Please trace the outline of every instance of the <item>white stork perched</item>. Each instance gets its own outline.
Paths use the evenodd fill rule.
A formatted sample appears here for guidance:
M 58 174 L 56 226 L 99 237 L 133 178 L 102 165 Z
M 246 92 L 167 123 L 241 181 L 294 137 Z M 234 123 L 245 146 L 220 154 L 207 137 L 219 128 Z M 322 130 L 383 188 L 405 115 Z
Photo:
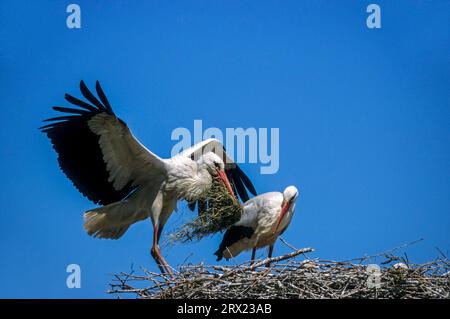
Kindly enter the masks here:
M 295 208 L 295 203 L 299 194 L 297 188 L 293 186 L 288 186 L 283 193 L 277 192 L 270 192 L 259 195 L 247 201 L 243 206 L 243 212 L 240 220 L 228 229 L 225 234 L 219 248 L 215 253 L 219 262 L 224 257 L 227 259 L 237 256 L 241 251 L 252 249 L 252 261 L 254 260 L 256 249 L 269 246 L 268 258 L 272 258 L 273 247 L 276 240 L 287 228 L 292 218 Z
M 154 228 L 153 242 L 151 253 L 161 271 L 173 276 L 159 249 L 158 244 L 163 228 L 176 206 L 178 200 L 188 200 L 190 209 L 195 210 L 195 201 L 211 187 L 213 177 L 219 177 L 231 195 L 235 191 L 244 201 L 248 199 L 247 189 L 254 195 L 256 192 L 250 180 L 236 164 L 227 156 L 221 143 L 214 139 L 206 140 L 169 159 L 162 159 L 144 147 L 132 134 L 124 121 L 116 117 L 98 81 L 96 87 L 98 98 L 93 95 L 81 80 L 80 85 L 81 92 L 90 104 L 67 94 L 64 99 L 80 108 L 52 107 L 57 111 L 70 114 L 44 120 L 51 123 L 40 128 L 51 141 L 55 150 L 58 154 L 58 161 L 61 169 L 79 191 L 90 200 L 103 206 L 86 212 L 84 216 L 84 227 L 89 235 L 100 238 L 119 239 L 132 224 L 150 217 Z

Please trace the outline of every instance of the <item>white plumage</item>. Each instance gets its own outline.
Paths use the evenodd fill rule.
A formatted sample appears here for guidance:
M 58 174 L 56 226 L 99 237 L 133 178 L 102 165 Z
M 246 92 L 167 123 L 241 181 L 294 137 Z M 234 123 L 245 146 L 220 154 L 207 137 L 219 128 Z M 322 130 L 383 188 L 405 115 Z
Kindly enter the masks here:
M 243 205 L 243 213 L 241 219 L 227 230 L 219 247 L 215 254 L 218 260 L 224 258 L 228 259 L 237 256 L 243 251 L 252 249 L 252 260 L 254 259 L 256 249 L 269 246 L 269 258 L 271 257 L 274 244 L 276 240 L 287 228 L 293 216 L 295 209 L 296 201 L 298 197 L 298 190 L 295 186 L 290 186 L 285 189 L 283 193 L 277 192 L 264 193 L 249 200 Z
M 58 154 L 58 161 L 61 168 L 77 189 L 92 201 L 104 206 L 87 211 L 84 215 L 84 227 L 89 235 L 100 238 L 120 238 L 132 224 L 150 217 L 154 227 L 153 243 L 151 253 L 161 270 L 171 274 L 169 267 L 160 253 L 158 243 L 163 227 L 176 207 L 178 200 L 188 200 L 191 205 L 208 190 L 214 177 L 218 177 L 231 194 L 238 193 L 242 199 L 248 199 L 247 188 L 251 193 L 256 194 L 254 187 L 248 178 L 226 154 L 223 146 L 217 139 L 208 139 L 169 159 L 163 159 L 146 148 L 133 136 L 125 122 L 115 115 L 98 81 L 96 82 L 97 99 L 81 80 L 80 88 L 83 95 L 90 103 L 78 99 L 66 93 L 66 100 L 81 108 L 53 107 L 58 111 L 71 114 L 49 119 L 51 123 L 41 128 L 51 140 L 54 148 Z

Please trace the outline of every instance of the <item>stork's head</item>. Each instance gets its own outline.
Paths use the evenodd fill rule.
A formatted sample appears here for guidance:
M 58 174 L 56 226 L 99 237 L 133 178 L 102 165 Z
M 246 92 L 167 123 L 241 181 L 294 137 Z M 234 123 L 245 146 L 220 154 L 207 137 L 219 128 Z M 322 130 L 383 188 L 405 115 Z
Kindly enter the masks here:
M 275 231 L 276 232 L 282 221 L 288 211 L 293 210 L 290 208 L 294 208 L 294 206 L 299 194 L 298 189 L 294 186 L 288 186 L 283 192 L 283 199 L 280 216 L 279 217 Z
M 208 152 L 200 157 L 199 164 L 204 165 L 205 167 L 211 175 L 215 175 L 218 169 L 223 171 L 225 166 L 223 161 L 218 155 L 213 152 Z
M 227 190 L 234 199 L 237 200 L 233 191 L 231 185 L 225 172 L 225 166 L 224 162 L 218 155 L 213 152 L 209 152 L 200 157 L 199 165 L 204 166 L 211 176 L 217 176 L 222 182 Z

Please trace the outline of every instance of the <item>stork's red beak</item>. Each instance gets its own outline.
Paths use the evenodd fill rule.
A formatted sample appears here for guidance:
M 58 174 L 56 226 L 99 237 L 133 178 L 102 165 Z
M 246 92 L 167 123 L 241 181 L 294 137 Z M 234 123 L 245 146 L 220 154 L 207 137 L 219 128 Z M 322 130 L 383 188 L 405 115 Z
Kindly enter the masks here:
M 219 170 L 218 168 L 217 172 L 219 177 L 223 183 L 229 193 L 233 198 L 236 203 L 237 201 L 237 199 L 235 194 L 234 193 L 230 183 L 226 174 L 223 170 Z
M 290 206 L 290 202 L 288 201 L 284 202 L 283 201 L 282 208 L 277 224 L 276 228 L 274 232 L 278 232 L 277 231 L 279 227 L 281 222 Z

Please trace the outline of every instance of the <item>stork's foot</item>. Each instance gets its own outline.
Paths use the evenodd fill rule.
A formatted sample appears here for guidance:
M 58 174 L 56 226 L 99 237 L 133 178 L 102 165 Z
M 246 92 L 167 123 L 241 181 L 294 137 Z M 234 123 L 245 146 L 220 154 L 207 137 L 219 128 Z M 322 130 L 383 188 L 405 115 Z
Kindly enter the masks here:
M 150 253 L 152 257 L 157 265 L 159 269 L 162 274 L 165 274 L 165 271 L 159 258 L 157 252 L 156 254 L 156 249 L 152 248 L 150 251 Z
M 152 247 L 151 251 L 150 251 L 153 258 L 157 264 L 159 268 L 161 273 L 164 275 L 167 273 L 175 283 L 176 279 L 170 269 L 170 268 L 165 260 L 162 256 L 160 252 L 159 247 L 155 245 L 155 246 Z M 169 282 L 169 281 L 166 276 L 164 276 L 165 280 Z

